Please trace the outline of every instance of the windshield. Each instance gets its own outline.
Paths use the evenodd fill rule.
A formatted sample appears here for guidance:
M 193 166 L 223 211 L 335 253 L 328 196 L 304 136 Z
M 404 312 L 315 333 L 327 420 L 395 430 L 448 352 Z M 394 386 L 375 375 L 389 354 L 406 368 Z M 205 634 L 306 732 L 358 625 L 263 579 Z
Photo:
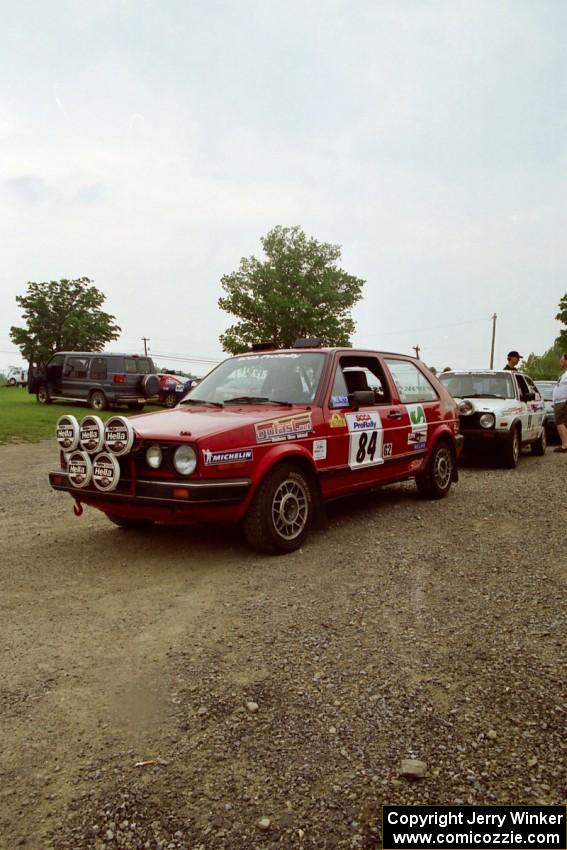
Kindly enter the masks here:
M 441 381 L 452 396 L 459 398 L 484 397 L 492 397 L 512 399 L 516 397 L 512 377 L 508 375 L 480 373 L 466 373 L 464 374 L 447 374 L 439 376 Z
M 545 383 L 540 383 L 536 382 L 536 386 L 540 393 L 544 401 L 553 401 L 553 391 L 555 384 L 553 383 L 549 384 Z
M 321 353 L 279 353 L 273 352 L 232 358 L 225 361 L 205 378 L 182 402 L 191 403 L 201 402 L 218 404 L 237 403 L 259 403 L 278 402 L 290 404 L 309 404 L 314 401 L 323 368 L 325 355 Z

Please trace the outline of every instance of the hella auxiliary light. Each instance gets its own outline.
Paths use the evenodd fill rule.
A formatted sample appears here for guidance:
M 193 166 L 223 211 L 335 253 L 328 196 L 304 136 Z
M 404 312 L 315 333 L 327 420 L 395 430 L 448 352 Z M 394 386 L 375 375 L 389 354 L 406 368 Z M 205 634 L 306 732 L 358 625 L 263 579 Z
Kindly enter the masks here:
M 182 445 L 177 448 L 174 454 L 173 461 L 174 466 L 177 472 L 182 475 L 191 475 L 195 470 L 197 463 L 197 458 L 196 453 L 193 447 L 188 445 Z

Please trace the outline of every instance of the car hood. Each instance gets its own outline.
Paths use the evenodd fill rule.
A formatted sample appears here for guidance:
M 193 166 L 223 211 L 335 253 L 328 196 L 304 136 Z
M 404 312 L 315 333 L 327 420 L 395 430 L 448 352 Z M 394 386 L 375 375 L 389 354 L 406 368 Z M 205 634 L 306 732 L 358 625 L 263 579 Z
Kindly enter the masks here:
M 130 421 L 139 437 L 154 440 L 177 440 L 181 437 L 196 440 L 249 425 L 289 416 L 310 409 L 304 405 L 290 406 L 262 404 L 260 405 L 231 405 L 220 408 L 192 405 L 180 405 L 173 409 L 131 417 Z

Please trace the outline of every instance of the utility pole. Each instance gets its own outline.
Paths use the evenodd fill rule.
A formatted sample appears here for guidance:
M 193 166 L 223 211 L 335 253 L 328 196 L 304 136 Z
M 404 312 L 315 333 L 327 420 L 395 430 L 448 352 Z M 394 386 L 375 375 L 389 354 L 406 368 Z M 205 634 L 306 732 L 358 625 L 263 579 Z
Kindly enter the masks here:
M 491 343 L 490 364 L 490 369 L 494 369 L 494 352 L 495 348 L 496 326 L 497 315 L 495 312 L 492 316 L 492 339 Z
M 142 338 L 142 339 L 144 346 L 144 353 L 146 357 L 148 353 L 147 347 L 147 343 L 149 343 L 150 339 L 145 337 Z
M 419 354 L 420 350 L 421 350 L 419 345 L 416 345 L 412 347 L 415 352 L 416 358 L 419 359 L 420 359 Z

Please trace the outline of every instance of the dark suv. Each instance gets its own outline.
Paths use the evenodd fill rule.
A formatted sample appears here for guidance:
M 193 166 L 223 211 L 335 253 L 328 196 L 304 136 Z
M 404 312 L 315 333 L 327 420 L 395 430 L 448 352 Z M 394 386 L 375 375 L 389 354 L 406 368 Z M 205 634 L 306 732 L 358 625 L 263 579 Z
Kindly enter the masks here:
M 36 394 L 38 403 L 48 404 L 55 400 L 87 402 L 94 410 L 100 411 L 112 405 L 127 405 L 130 410 L 141 410 L 147 400 L 156 396 L 160 388 L 154 365 L 150 357 L 125 354 L 109 354 L 98 352 L 59 352 L 54 354 L 45 366 L 35 372 L 28 382 L 28 392 Z

